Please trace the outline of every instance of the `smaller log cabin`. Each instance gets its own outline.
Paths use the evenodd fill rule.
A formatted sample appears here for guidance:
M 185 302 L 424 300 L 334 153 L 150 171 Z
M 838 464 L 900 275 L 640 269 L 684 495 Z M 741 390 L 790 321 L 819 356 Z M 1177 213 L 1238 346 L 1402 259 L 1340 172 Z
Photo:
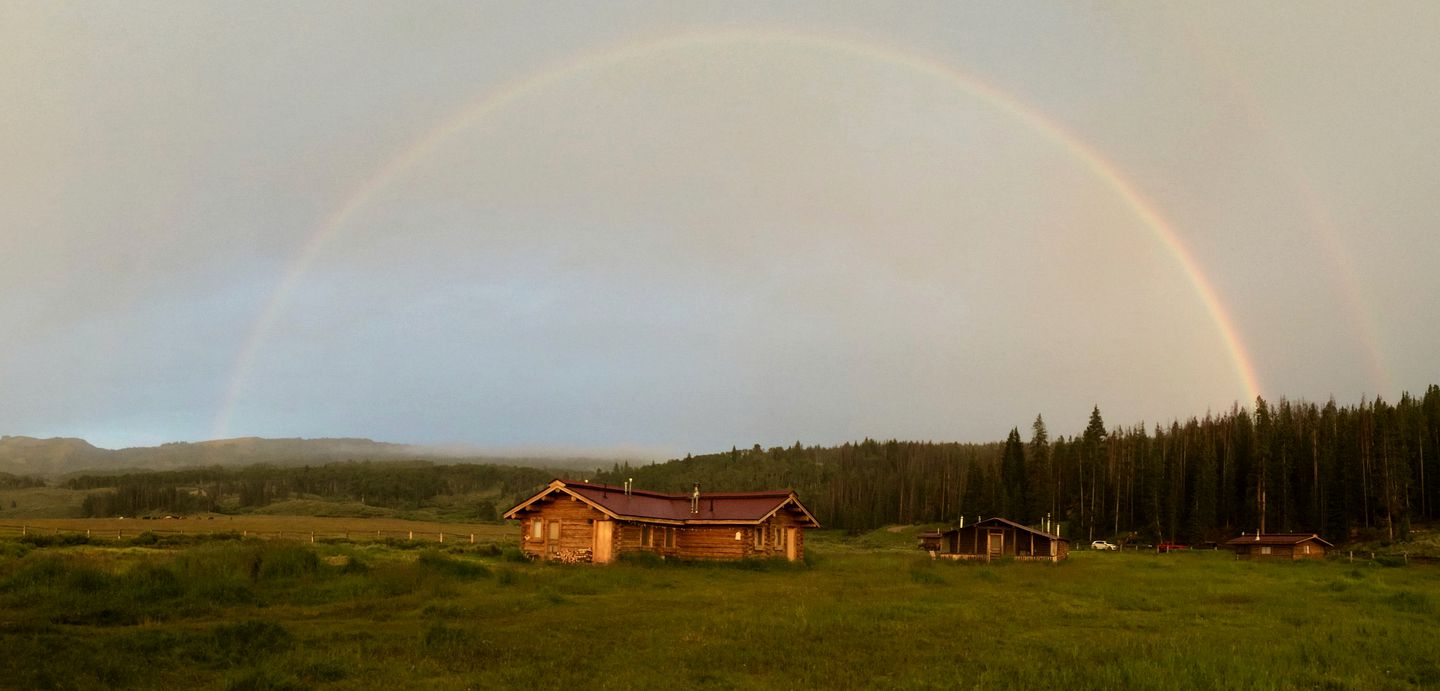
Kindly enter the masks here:
M 623 553 L 648 552 L 665 557 L 687 559 L 731 559 L 783 557 L 792 561 L 804 558 L 804 531 L 820 525 L 792 490 L 720 493 L 700 493 L 698 485 L 691 494 L 674 494 L 558 479 L 506 512 L 504 518 L 520 521 L 520 547 L 532 559 L 574 562 L 608 563 Z
M 1268 560 L 1288 560 L 1323 559 L 1327 553 L 1334 545 L 1313 533 L 1262 534 L 1258 532 L 1252 535 L 1242 535 L 1225 542 L 1222 546 L 1235 552 L 1238 559 Z
M 1068 558 L 1068 539 L 1054 534 L 1022 525 L 1004 518 L 992 517 L 970 525 L 938 532 L 920 534 L 921 547 L 936 557 L 960 560 L 989 560 L 1011 558 L 1021 561 L 1044 561 L 1057 562 Z

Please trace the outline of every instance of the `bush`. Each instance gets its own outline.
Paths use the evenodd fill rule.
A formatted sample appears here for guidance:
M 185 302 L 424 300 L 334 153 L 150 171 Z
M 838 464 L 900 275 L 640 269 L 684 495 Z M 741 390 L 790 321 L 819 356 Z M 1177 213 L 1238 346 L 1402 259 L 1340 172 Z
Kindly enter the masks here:
M 0 558 L 18 558 L 23 557 L 33 549 L 33 545 L 17 541 L 7 541 L 0 541 Z
M 76 533 L 68 533 L 45 535 L 34 533 L 28 533 L 20 538 L 20 542 L 27 544 L 33 547 L 56 547 L 86 545 L 91 544 L 90 538 L 84 534 Z
M 267 670 L 262 669 L 252 671 L 246 674 L 227 687 L 229 691 L 298 691 L 307 687 L 292 682 Z
M 471 579 L 487 577 L 490 571 L 482 565 L 448 557 L 434 550 L 427 550 L 420 555 L 417 561 L 418 565 L 424 570 L 462 579 Z
M 1389 567 L 1398 567 L 1407 565 L 1404 557 L 1399 555 L 1382 555 L 1376 555 L 1374 561 L 1382 566 Z
M 277 543 L 269 544 L 255 552 L 255 558 L 258 563 L 258 568 L 252 566 L 252 573 L 260 580 L 294 579 L 312 575 L 320 570 L 322 562 L 312 549 L 296 544 Z
M 185 590 L 178 576 L 171 569 L 147 561 L 137 565 L 123 575 L 121 582 L 129 597 L 142 602 L 152 602 L 180 597 Z
M 507 546 L 501 551 L 500 556 L 503 561 L 519 563 L 528 563 L 530 559 L 523 550 L 517 547 Z
M 644 551 L 634 551 L 621 553 L 618 560 L 623 563 L 646 568 L 654 568 L 662 565 L 666 562 L 661 556 L 652 552 Z
M 259 657 L 270 655 L 288 650 L 291 646 L 293 638 L 289 632 L 279 624 L 266 620 L 252 620 L 233 624 L 227 624 L 216 627 L 212 633 L 213 644 L 218 660 L 231 663 L 248 663 Z

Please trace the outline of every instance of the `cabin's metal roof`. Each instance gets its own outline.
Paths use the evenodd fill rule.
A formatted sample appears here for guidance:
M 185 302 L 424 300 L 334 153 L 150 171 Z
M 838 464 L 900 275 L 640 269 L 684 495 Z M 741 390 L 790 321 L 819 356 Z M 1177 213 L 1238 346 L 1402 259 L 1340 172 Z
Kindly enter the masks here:
M 618 519 L 691 524 L 757 524 L 789 505 L 805 517 L 812 527 L 819 528 L 819 523 L 801 503 L 794 491 L 789 489 L 751 492 L 701 492 L 696 513 L 691 512 L 692 495 L 688 493 L 667 493 L 633 489 L 628 494 L 622 486 L 557 479 L 540 492 L 505 513 L 507 518 L 554 491 L 568 492 Z
M 966 526 L 964 528 L 974 528 L 990 524 L 998 523 L 1053 540 L 1058 540 L 1068 542 L 1070 539 L 1041 530 L 1029 527 L 1011 520 L 999 517 L 990 517 Z M 956 532 L 963 528 L 955 528 L 951 528 L 943 533 Z
M 1312 540 L 1333 548 L 1333 544 L 1313 533 L 1272 533 L 1270 534 L 1258 534 L 1242 535 L 1222 543 L 1222 545 L 1229 546 L 1260 545 L 1264 546 L 1293 545 Z

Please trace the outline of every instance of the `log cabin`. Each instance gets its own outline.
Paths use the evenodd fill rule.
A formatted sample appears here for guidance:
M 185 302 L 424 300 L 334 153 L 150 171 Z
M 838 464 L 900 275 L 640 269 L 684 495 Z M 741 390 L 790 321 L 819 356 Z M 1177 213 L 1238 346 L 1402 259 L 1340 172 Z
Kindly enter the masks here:
M 1048 532 L 1028 527 L 1004 518 L 992 517 L 969 525 L 920 536 L 921 546 L 935 557 L 959 560 L 979 560 L 988 561 L 1005 558 L 1021 561 L 1042 561 L 1057 562 L 1068 558 L 1068 539 Z
M 1237 559 L 1270 560 L 1288 560 L 1323 559 L 1329 549 L 1333 549 L 1334 545 L 1313 533 L 1298 533 L 1264 534 L 1258 532 L 1252 535 L 1242 535 L 1225 542 L 1222 546 L 1235 552 Z
M 804 531 L 820 525 L 792 490 L 716 493 L 701 493 L 697 484 L 691 494 L 673 494 L 600 484 L 558 479 L 504 513 L 504 518 L 520 521 L 520 546 L 531 559 L 573 562 L 607 563 L 626 553 L 649 552 L 666 558 L 726 560 L 752 558 L 784 558 L 794 561 L 804 557 Z

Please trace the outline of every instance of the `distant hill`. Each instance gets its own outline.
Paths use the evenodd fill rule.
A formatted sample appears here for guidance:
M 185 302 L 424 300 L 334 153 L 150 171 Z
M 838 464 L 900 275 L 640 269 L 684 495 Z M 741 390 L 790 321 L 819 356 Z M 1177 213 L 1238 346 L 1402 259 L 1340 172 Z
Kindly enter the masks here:
M 0 472 L 24 476 L 54 477 L 81 472 L 102 473 L 141 469 L 150 470 L 168 470 L 201 466 L 245 466 L 259 464 L 282 466 L 315 465 L 337 461 L 430 460 L 452 463 L 490 463 L 570 469 L 591 469 L 614 461 L 588 458 L 507 457 L 457 453 L 457 449 L 381 442 L 361 438 L 275 439 L 248 437 L 198 442 L 173 442 L 154 447 L 139 447 L 111 450 L 96 447 L 79 438 L 56 438 L 42 439 L 24 436 L 2 436 L 0 440 Z
M 2 436 L 0 440 L 0 471 L 21 475 L 43 476 L 59 474 L 85 468 L 99 468 L 108 464 L 112 451 L 98 448 L 79 438 L 59 438 L 41 439 L 23 436 Z

